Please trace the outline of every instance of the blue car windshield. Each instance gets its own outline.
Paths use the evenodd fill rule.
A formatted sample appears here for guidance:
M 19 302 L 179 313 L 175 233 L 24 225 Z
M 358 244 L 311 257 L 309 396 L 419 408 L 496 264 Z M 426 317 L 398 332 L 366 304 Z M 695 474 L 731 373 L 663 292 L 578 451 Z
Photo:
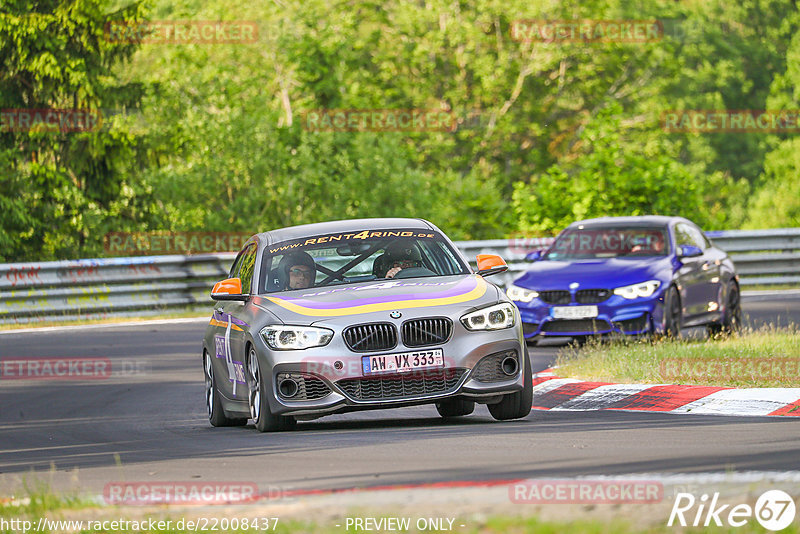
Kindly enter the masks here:
M 609 258 L 624 256 L 667 256 L 669 247 L 666 228 L 654 227 L 593 227 L 587 228 L 568 228 L 561 233 L 543 256 L 543 260 L 564 260 Z

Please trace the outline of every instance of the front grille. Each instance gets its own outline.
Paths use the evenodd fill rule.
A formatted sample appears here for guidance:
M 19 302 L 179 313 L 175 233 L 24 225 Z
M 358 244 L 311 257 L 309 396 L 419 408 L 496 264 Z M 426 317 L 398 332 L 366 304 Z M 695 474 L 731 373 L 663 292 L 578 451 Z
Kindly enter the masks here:
M 542 329 L 543 332 L 554 333 L 575 333 L 573 334 L 604 332 L 611 330 L 609 324 L 606 320 L 586 319 L 579 320 L 555 320 L 544 323 Z
M 482 382 L 495 382 L 513 379 L 515 376 L 510 376 L 504 373 L 502 369 L 502 361 L 509 356 L 517 359 L 517 352 L 512 350 L 498 353 L 487 356 L 481 359 L 474 368 L 472 374 L 472 378 Z M 519 369 L 519 364 L 516 368 Z
M 357 400 L 380 400 L 413 398 L 432 394 L 445 393 L 455 390 L 466 371 L 462 368 L 450 368 L 448 369 L 419 371 L 372 377 L 342 379 L 336 382 L 337 386 L 350 397 Z
M 355 352 L 365 352 L 385 350 L 393 348 L 397 345 L 397 331 L 394 325 L 390 323 L 374 323 L 354 326 L 346 328 L 343 333 L 344 340 L 349 348 Z
M 322 398 L 331 393 L 331 389 L 319 378 L 314 376 L 294 373 L 278 373 L 276 382 L 289 378 L 293 379 L 298 384 L 298 392 L 292 397 L 288 397 L 289 400 L 313 400 Z M 278 390 L 279 394 L 282 398 L 287 398 L 280 394 L 280 390 Z
M 639 332 L 645 330 L 649 328 L 649 322 L 647 313 L 637 318 L 628 320 L 619 321 L 614 323 L 615 326 L 625 333 L 630 332 Z
M 605 289 L 586 289 L 577 291 L 576 296 L 576 302 L 583 304 L 594 304 L 602 302 L 608 299 L 612 294 L 611 290 Z
M 557 305 L 568 304 L 571 302 L 571 296 L 569 291 L 561 290 L 549 290 L 545 291 L 539 291 L 539 298 L 545 302 L 551 304 Z
M 403 343 L 409 347 L 418 347 L 443 344 L 449 339 L 452 332 L 452 321 L 447 318 L 426 318 L 406 321 L 402 326 L 402 335 Z

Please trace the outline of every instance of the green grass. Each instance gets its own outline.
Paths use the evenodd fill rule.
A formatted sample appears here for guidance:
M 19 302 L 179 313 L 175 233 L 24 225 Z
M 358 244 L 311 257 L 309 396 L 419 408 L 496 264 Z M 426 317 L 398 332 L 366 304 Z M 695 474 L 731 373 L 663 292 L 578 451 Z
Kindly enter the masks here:
M 784 329 L 770 327 L 757 330 L 746 330 L 739 335 L 701 340 L 616 340 L 600 342 L 591 341 L 582 347 L 571 346 L 561 351 L 557 357 L 557 375 L 587 380 L 627 383 L 667 383 L 743 387 L 800 387 L 800 330 L 794 326 Z

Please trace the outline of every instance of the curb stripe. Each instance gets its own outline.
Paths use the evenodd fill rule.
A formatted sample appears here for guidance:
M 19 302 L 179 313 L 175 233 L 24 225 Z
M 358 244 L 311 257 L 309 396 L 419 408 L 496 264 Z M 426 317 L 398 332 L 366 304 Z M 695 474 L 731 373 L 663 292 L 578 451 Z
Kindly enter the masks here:
M 670 411 L 726 388 L 709 386 L 660 385 L 648 388 L 616 403 L 607 407 L 608 409 L 621 410 L 652 411 Z
M 572 399 L 557 407 L 553 408 L 555 410 L 578 410 L 585 411 L 606 409 L 636 394 L 649 387 L 648 385 L 634 384 L 612 384 L 597 387 L 578 397 Z
M 781 408 L 767 415 L 776 416 L 787 416 L 800 417 L 800 400 L 798 400 Z
M 644 411 L 679 414 L 754 416 L 779 416 L 800 417 L 800 388 L 745 388 L 741 389 L 717 386 L 618 384 L 558 378 L 549 369 L 534 376 L 532 409 L 547 411 L 591 411 L 598 410 L 633 411 Z
M 600 382 L 576 382 L 565 384 L 546 393 L 538 395 L 534 395 L 534 406 L 551 409 L 564 403 L 593 389 L 602 386 L 611 384 Z

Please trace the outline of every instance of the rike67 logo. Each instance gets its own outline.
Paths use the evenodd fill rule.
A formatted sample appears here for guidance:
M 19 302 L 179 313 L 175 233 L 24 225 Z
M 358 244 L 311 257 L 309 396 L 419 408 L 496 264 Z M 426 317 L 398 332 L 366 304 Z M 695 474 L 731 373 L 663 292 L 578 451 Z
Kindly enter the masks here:
M 771 531 L 780 531 L 791 525 L 794 520 L 796 512 L 796 506 L 793 498 L 785 492 L 780 490 L 768 490 L 760 496 L 753 507 L 747 504 L 719 504 L 719 493 L 714 493 L 710 500 L 708 494 L 704 494 L 697 500 L 693 494 L 687 493 L 678 493 L 669 518 L 667 525 L 672 526 L 676 523 L 681 526 L 707 527 L 711 525 L 739 527 L 744 526 L 754 517 L 759 524 L 764 528 Z

